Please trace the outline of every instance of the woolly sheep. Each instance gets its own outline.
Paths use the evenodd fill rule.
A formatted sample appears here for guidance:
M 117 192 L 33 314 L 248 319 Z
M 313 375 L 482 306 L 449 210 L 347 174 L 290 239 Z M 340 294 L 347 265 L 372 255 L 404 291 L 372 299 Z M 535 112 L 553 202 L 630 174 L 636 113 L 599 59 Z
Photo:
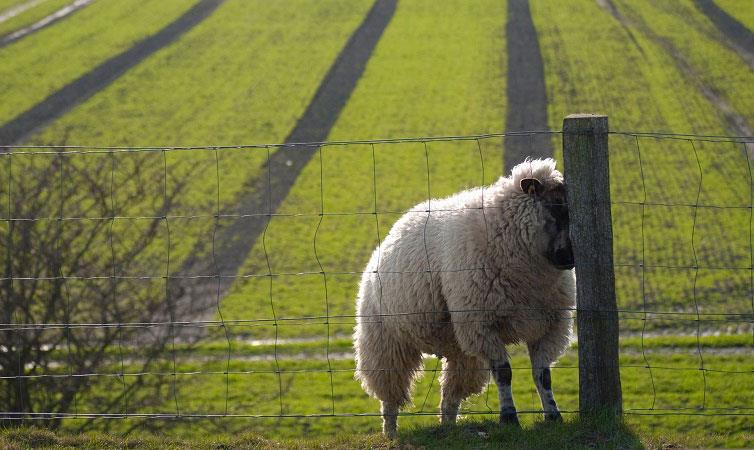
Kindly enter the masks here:
M 356 377 L 368 394 L 380 400 L 384 434 L 395 436 L 399 409 L 410 402 L 410 392 L 422 366 L 422 352 L 443 358 L 441 385 L 441 422 L 455 423 L 461 401 L 484 388 L 491 372 L 499 390 L 500 423 L 519 425 L 511 390 L 511 370 L 506 345 L 526 342 L 531 360 L 532 373 L 547 420 L 560 420 L 560 414 L 552 394 L 550 367 L 565 350 L 569 342 L 572 325 L 569 310 L 575 305 L 575 279 L 563 177 L 552 159 L 526 161 L 514 167 L 509 177 L 502 177 L 490 186 L 468 190 L 440 200 L 433 199 L 418 205 L 399 219 L 372 255 L 361 279 L 357 301 L 357 322 L 354 335 Z

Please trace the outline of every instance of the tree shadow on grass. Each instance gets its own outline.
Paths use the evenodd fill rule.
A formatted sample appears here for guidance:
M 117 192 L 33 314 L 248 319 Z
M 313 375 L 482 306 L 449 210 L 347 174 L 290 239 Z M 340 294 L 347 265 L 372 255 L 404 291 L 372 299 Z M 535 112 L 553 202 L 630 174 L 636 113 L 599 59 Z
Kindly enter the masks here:
M 522 428 L 504 427 L 495 420 L 467 420 L 451 426 L 439 425 L 408 428 L 399 432 L 399 448 L 475 448 L 556 449 L 642 449 L 646 448 L 635 431 L 619 420 L 603 418 L 592 418 L 586 419 L 572 418 L 560 423 L 555 423 L 540 421 Z

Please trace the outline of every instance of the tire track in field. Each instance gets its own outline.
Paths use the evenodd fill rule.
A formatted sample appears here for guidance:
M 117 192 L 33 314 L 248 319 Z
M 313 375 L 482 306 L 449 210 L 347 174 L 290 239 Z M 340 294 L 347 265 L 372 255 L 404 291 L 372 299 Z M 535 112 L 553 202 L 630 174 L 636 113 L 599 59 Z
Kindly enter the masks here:
M 262 214 L 257 216 L 236 218 L 231 223 L 218 228 L 214 244 L 214 258 L 207 254 L 210 243 L 199 241 L 179 272 L 188 276 L 199 274 L 218 274 L 223 276 L 218 278 L 180 279 L 172 286 L 176 293 L 178 315 L 193 320 L 215 314 L 216 304 L 228 291 L 236 275 L 256 242 L 263 234 L 270 220 L 269 214 L 274 213 L 285 199 L 301 172 L 319 148 L 311 145 L 301 146 L 295 143 L 317 143 L 326 139 L 357 84 L 376 45 L 395 12 L 398 0 L 376 0 L 363 21 L 350 37 L 323 79 L 311 101 L 293 129 L 284 141 L 286 145 L 271 153 L 258 178 L 249 181 L 229 213 Z
M 548 129 L 547 110 L 547 98 L 543 62 L 536 32 L 532 19 L 528 0 L 508 0 L 506 34 L 508 62 L 507 67 L 507 82 L 506 93 L 507 97 L 506 132 Z M 553 153 L 551 136 L 547 134 L 528 136 L 506 136 L 504 142 L 504 171 L 508 171 L 527 157 L 552 157 Z
M 0 23 L 4 22 L 40 4 L 46 0 L 28 0 L 27 2 L 11 7 L 0 13 Z
M 11 146 L 26 138 L 31 134 L 76 106 L 82 103 L 112 83 L 127 71 L 143 61 L 154 53 L 170 44 L 209 16 L 225 0 L 199 0 L 194 6 L 174 21 L 156 33 L 135 44 L 127 50 L 107 60 L 52 94 L 42 101 L 0 127 L 0 145 Z
M 82 9 L 95 0 L 75 0 L 70 4 L 45 17 L 33 24 L 0 37 L 0 48 L 7 46 L 35 32 L 54 24 L 78 11 Z
M 716 111 L 731 134 L 741 136 L 750 136 L 754 135 L 747 119 L 736 111 L 715 88 L 706 84 L 697 69 L 692 65 L 678 48 L 674 45 L 670 39 L 662 37 L 651 29 L 649 25 L 640 19 L 638 13 L 633 13 L 634 18 L 624 15 L 614 6 L 614 0 L 597 0 L 598 5 L 610 5 L 606 10 L 619 22 L 626 27 L 634 28 L 645 35 L 647 39 L 663 50 L 670 57 L 681 77 L 680 81 L 684 81 L 695 87 Z M 754 160 L 754 143 L 747 142 L 743 144 L 748 160 Z M 724 236 L 726 231 L 720 222 L 715 231 L 719 236 Z M 728 255 L 722 258 L 724 264 L 730 264 L 730 250 L 724 250 Z M 631 11 L 629 3 L 624 2 L 623 6 Z
M 700 11 L 709 18 L 716 27 L 726 38 L 726 44 L 734 50 L 747 64 L 754 72 L 754 33 L 722 9 L 712 0 L 695 0 L 695 4 Z

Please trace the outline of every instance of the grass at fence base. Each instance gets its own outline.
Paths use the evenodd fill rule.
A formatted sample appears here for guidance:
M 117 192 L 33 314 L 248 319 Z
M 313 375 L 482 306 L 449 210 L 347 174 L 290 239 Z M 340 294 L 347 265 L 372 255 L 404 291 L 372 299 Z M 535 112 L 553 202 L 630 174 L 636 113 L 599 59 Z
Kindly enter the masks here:
M 638 449 L 662 449 L 725 445 L 725 437 L 675 433 L 659 434 L 638 431 L 630 422 L 621 422 L 604 418 L 580 419 L 571 417 L 558 424 L 540 422 L 520 429 L 502 428 L 495 419 L 473 420 L 462 419 L 454 426 L 433 425 L 425 426 L 413 426 L 400 430 L 398 440 L 389 440 L 378 432 L 359 434 L 341 434 L 335 437 L 328 437 L 301 439 L 271 439 L 256 433 L 243 433 L 233 436 L 178 438 L 135 433 L 125 436 L 114 433 L 95 432 L 79 433 L 58 432 L 37 428 L 0 429 L 0 446 L 10 449 L 19 448 L 127 448 L 206 449 L 229 448 L 328 448 L 498 448 L 502 446 L 523 449 L 563 448 Z
M 260 415 L 268 417 L 229 417 L 168 419 L 138 418 L 94 421 L 94 429 L 123 433 L 132 429 L 189 439 L 210 434 L 232 436 L 242 432 L 253 432 L 268 438 L 290 439 L 305 436 L 325 438 L 342 434 L 366 434 L 379 432 L 381 422 L 378 402 L 366 396 L 353 377 L 353 362 L 349 360 L 292 360 L 281 354 L 278 361 L 246 361 L 231 359 L 229 367 L 224 358 L 192 362 L 182 357 L 177 358 L 177 371 L 193 374 L 172 376 L 172 363 L 167 359 L 152 371 L 164 373 L 141 377 L 144 384 L 128 401 L 116 401 L 107 413 L 158 413 L 171 415 L 212 414 Z M 621 369 L 626 420 L 641 436 L 661 438 L 678 434 L 697 435 L 700 443 L 731 446 L 754 445 L 752 416 L 732 414 L 751 413 L 750 405 L 754 403 L 754 365 L 744 347 L 742 354 L 704 354 L 706 374 L 699 370 L 699 358 L 692 349 L 677 353 L 660 352 L 643 354 L 621 354 Z M 406 408 L 398 423 L 402 431 L 437 425 L 437 406 L 439 402 L 438 374 L 432 371 L 440 367 L 436 359 L 425 359 L 425 372 L 413 390 L 414 405 Z M 514 397 L 525 427 L 538 427 L 542 421 L 538 396 L 531 380 L 528 358 L 517 349 L 512 360 Z M 564 412 L 578 410 L 578 385 L 575 352 L 570 351 L 553 370 L 553 388 L 559 405 Z M 92 377 L 92 392 L 77 399 L 78 413 L 98 412 L 138 378 L 129 376 L 122 379 L 115 377 Z M 462 411 L 470 422 L 494 418 L 497 410 L 497 392 L 492 383 L 487 390 L 465 402 Z M 84 421 L 77 419 L 64 421 L 64 430 L 75 431 Z M 335 414 L 372 414 L 364 417 L 331 417 Z M 226 368 L 239 373 L 224 375 Z M 304 417 L 313 413 L 324 417 Z M 742 373 L 728 373 L 715 371 L 737 371 Z

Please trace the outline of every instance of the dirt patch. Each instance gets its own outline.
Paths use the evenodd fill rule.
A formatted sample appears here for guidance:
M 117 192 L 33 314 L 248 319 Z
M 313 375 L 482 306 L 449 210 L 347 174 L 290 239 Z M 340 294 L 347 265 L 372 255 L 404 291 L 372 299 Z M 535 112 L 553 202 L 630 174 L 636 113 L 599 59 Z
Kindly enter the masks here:
M 722 9 L 712 0 L 695 0 L 695 4 L 700 11 L 707 16 L 710 20 L 725 37 L 728 45 L 754 70 L 754 33 L 728 14 Z
M 508 64 L 507 69 L 507 102 L 506 132 L 513 132 L 548 129 L 547 110 L 547 98 L 542 57 L 536 31 L 533 24 L 528 0 L 509 0 L 508 5 L 506 32 Z M 506 136 L 503 156 L 504 170 L 508 171 L 527 157 L 551 157 L 553 153 L 550 134 L 531 134 L 533 135 Z
M 154 53 L 170 44 L 210 15 L 225 0 L 201 0 L 180 17 L 155 34 L 139 42 L 127 50 L 111 58 L 49 96 L 44 100 L 0 127 L 0 145 L 11 145 L 23 140 L 36 130 L 62 115 L 74 107 L 82 103 L 109 85 L 127 71 L 141 62 Z
M 4 47 L 25 37 L 35 32 L 54 24 L 80 10 L 95 0 L 75 0 L 74 2 L 45 17 L 34 24 L 0 37 L 0 48 Z
M 216 304 L 225 295 L 232 284 L 235 276 L 258 239 L 263 236 L 270 219 L 269 214 L 274 213 L 285 199 L 300 173 L 319 148 L 315 145 L 296 144 L 324 142 L 356 86 L 377 43 L 396 10 L 397 0 L 377 0 L 362 23 L 351 36 L 324 78 L 304 113 L 286 139 L 284 146 L 275 150 L 261 171 L 262 175 L 250 181 L 228 214 L 262 214 L 237 218 L 231 223 L 224 222 L 216 231 L 214 247 L 214 258 L 207 253 L 206 243 L 200 242 L 192 253 L 195 257 L 186 262 L 180 272 L 187 275 L 202 274 L 219 274 L 224 276 L 219 278 L 184 279 L 172 287 L 178 290 L 179 315 L 191 320 L 211 316 L 215 313 Z

